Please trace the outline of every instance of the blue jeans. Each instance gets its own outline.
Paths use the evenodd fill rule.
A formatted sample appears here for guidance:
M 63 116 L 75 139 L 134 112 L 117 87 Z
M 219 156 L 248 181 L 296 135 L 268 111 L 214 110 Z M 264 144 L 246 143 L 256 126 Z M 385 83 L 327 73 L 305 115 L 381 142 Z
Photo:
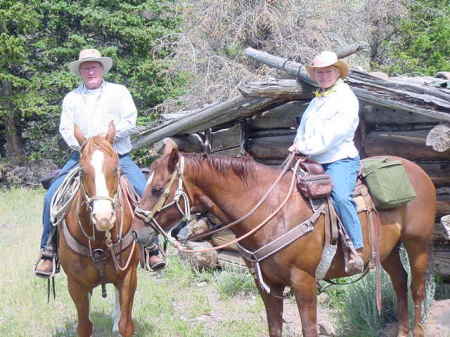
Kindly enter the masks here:
M 360 160 L 359 156 L 354 158 L 345 158 L 331 163 L 323 164 L 323 166 L 327 174 L 330 175 L 333 185 L 333 189 L 331 195 L 336 211 L 340 217 L 354 245 L 355 249 L 361 248 L 364 246 L 361 226 L 357 212 L 355 203 L 353 202 L 352 193 L 356 185 L 357 178 L 360 168 Z
M 68 160 L 61 170 L 57 178 L 52 183 L 45 195 L 43 213 L 42 217 L 43 229 L 40 245 L 41 249 L 46 247 L 52 227 L 50 216 L 51 199 L 63 181 L 66 176 L 79 162 L 80 156 L 78 152 L 73 152 Z M 142 196 L 146 183 L 146 178 L 138 166 L 134 163 L 129 154 L 119 156 L 119 163 L 121 171 L 127 178 L 139 195 Z

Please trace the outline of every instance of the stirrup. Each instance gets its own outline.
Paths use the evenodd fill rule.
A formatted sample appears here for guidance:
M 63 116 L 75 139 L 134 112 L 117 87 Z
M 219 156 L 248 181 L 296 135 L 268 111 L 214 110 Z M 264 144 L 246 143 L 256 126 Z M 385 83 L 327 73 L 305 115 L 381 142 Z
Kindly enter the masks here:
M 163 258 L 157 257 L 161 259 L 161 261 L 160 262 L 153 265 L 150 265 L 150 258 L 153 256 L 158 256 L 160 251 L 157 246 L 158 245 L 153 245 L 149 247 L 144 247 L 144 269 L 147 271 L 158 271 L 164 268 L 166 264 L 166 263 Z
M 60 266 L 58 257 L 56 253 L 52 250 L 46 249 L 42 249 L 41 253 L 33 267 L 33 273 L 37 276 L 39 277 L 48 279 L 53 277 L 58 273 L 60 272 Z M 46 260 L 51 260 L 52 264 L 52 271 L 50 272 L 45 272 L 37 270 L 37 268 L 40 262 Z

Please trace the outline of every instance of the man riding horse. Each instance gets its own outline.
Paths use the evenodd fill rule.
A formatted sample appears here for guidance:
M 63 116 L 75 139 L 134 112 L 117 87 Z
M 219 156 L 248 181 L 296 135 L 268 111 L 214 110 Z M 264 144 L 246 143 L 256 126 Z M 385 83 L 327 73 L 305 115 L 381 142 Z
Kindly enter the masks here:
M 138 166 L 134 163 L 129 154 L 132 148 L 129 131 L 136 126 L 137 110 L 131 95 L 125 86 L 105 81 L 103 77 L 111 68 L 113 63 L 111 58 L 102 56 L 97 49 L 85 49 L 80 51 L 79 59 L 68 65 L 70 71 L 80 77 L 82 82 L 78 87 L 67 94 L 63 101 L 59 130 L 61 135 L 67 144 L 73 151 L 70 157 L 50 186 L 45 196 L 43 214 L 43 229 L 40 246 L 41 252 L 39 260 L 34 269 L 37 276 L 47 278 L 54 275 L 56 271 L 56 227 L 53 226 L 51 216 L 51 203 L 53 197 L 69 172 L 79 163 L 80 157 L 79 153 L 81 145 L 74 136 L 74 125 L 78 126 L 83 134 L 87 138 L 106 133 L 109 123 L 113 121 L 117 131 L 113 146 L 119 155 L 120 169 L 134 188 L 138 195 L 142 196 L 146 183 L 146 179 Z M 146 263 L 154 270 L 164 267 L 165 263 L 159 255 L 158 247 L 150 250 Z
M 327 174 L 331 177 L 333 188 L 331 195 L 335 207 L 352 241 L 354 248 L 348 263 L 348 268 L 357 272 L 362 272 L 364 265 L 360 253 L 363 247 L 363 241 L 361 227 L 352 195 L 360 168 L 360 160 L 358 151 L 354 143 L 354 135 L 359 123 L 359 105 L 358 100 L 350 87 L 343 80 L 349 73 L 348 65 L 337 57 L 334 52 L 324 51 L 315 57 L 311 65 L 306 67 L 310 77 L 318 83 L 320 89 L 316 91 L 315 96 L 304 113 L 293 144 L 288 150 L 292 152 L 298 152 L 322 164 Z

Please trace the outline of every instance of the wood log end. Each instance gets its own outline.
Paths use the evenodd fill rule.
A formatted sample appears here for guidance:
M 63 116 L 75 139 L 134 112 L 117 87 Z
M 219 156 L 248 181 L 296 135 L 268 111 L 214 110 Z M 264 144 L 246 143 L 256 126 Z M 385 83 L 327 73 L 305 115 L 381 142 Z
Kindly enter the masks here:
M 448 215 L 442 216 L 440 221 L 437 225 L 437 230 L 441 236 L 442 237 L 447 240 L 450 240 L 450 214 Z
M 444 152 L 450 148 L 450 129 L 449 125 L 445 124 L 439 124 L 431 129 L 426 138 L 426 145 L 432 147 L 435 151 L 440 152 Z

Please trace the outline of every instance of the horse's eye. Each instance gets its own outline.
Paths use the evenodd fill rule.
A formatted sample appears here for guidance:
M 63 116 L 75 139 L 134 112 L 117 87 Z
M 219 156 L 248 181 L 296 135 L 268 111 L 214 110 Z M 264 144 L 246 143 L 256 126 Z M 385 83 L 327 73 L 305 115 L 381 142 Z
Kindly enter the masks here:
M 160 195 L 161 194 L 163 189 L 161 188 L 163 187 L 157 186 L 153 186 L 151 190 L 152 194 L 156 195 Z

